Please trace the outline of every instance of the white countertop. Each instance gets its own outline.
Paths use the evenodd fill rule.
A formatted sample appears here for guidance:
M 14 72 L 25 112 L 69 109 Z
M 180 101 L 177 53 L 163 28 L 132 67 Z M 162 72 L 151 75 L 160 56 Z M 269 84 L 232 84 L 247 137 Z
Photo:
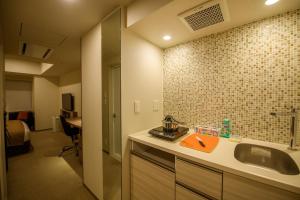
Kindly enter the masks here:
M 164 140 L 150 135 L 148 132 L 150 130 L 146 130 L 129 135 L 129 139 L 167 152 L 183 158 L 191 160 L 195 162 L 219 169 L 223 171 L 241 176 L 277 187 L 300 194 L 300 175 L 283 175 L 276 171 L 260 167 L 245 164 L 239 161 L 234 158 L 234 152 L 235 146 L 239 143 L 232 142 L 224 138 L 220 138 L 219 143 L 212 153 L 207 153 L 195 150 L 180 146 L 179 142 L 187 136 L 184 136 L 173 142 Z M 287 145 L 273 143 L 243 138 L 241 143 L 248 143 L 266 146 L 278 149 L 283 151 L 287 153 L 294 159 L 300 169 L 300 151 L 292 151 L 287 149 Z

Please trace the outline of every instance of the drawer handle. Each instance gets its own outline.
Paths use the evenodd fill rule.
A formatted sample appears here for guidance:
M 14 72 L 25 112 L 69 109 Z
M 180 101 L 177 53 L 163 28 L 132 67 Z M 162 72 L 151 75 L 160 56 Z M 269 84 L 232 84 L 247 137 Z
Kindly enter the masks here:
M 217 199 L 206 194 L 200 191 L 190 187 L 185 184 L 184 184 L 180 182 L 176 181 L 176 185 L 177 184 L 188 190 L 189 190 L 194 193 L 207 199 L 208 200 L 217 200 Z
M 210 171 L 217 173 L 221 175 L 223 174 L 222 171 L 220 171 L 216 169 L 200 164 L 192 162 L 186 160 L 181 158 L 177 158 L 177 160 L 181 160 L 180 161 L 185 163 L 188 164 L 193 165 L 198 167 L 203 168 Z
M 135 151 L 131 151 L 131 155 L 132 154 L 140 158 L 148 161 L 161 167 L 165 169 L 175 173 L 175 169 L 172 168 L 166 165 L 162 164 L 162 163 L 148 157 Z

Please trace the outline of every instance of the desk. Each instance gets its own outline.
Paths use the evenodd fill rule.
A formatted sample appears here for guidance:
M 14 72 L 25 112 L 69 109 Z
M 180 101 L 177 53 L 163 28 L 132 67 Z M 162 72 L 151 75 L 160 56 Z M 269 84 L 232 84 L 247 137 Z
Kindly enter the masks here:
M 79 138 L 78 145 L 78 150 L 80 163 L 82 164 L 83 160 L 82 147 L 82 121 L 80 117 L 75 117 L 77 118 L 66 118 L 66 122 L 72 126 L 78 128 L 80 132 L 79 136 L 78 140 Z
M 66 122 L 75 127 L 81 129 L 82 127 L 82 121 L 80 117 L 75 117 L 77 118 L 66 118 Z

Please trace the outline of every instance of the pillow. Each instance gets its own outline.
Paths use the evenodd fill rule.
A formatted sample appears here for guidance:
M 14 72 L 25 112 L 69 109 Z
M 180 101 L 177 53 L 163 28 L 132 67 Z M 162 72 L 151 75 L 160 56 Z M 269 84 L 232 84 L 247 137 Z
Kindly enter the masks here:
M 28 118 L 28 112 L 22 111 L 18 113 L 17 121 L 18 120 L 27 120 Z

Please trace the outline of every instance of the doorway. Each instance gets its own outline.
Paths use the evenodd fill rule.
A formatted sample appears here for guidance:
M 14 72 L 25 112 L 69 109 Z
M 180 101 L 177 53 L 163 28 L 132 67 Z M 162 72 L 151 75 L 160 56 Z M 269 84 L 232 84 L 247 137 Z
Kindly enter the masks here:
M 121 70 L 120 66 L 114 66 L 116 67 L 111 67 L 110 72 L 111 76 L 110 99 L 111 104 L 109 114 L 110 112 L 110 126 L 109 130 L 110 134 L 110 153 L 112 157 L 119 161 L 121 161 Z
M 101 24 L 102 38 L 102 112 L 102 131 L 103 153 L 103 195 L 105 200 L 121 200 L 121 189 L 122 163 L 121 152 L 122 152 L 121 135 L 121 63 L 121 10 L 117 9 L 109 15 Z

